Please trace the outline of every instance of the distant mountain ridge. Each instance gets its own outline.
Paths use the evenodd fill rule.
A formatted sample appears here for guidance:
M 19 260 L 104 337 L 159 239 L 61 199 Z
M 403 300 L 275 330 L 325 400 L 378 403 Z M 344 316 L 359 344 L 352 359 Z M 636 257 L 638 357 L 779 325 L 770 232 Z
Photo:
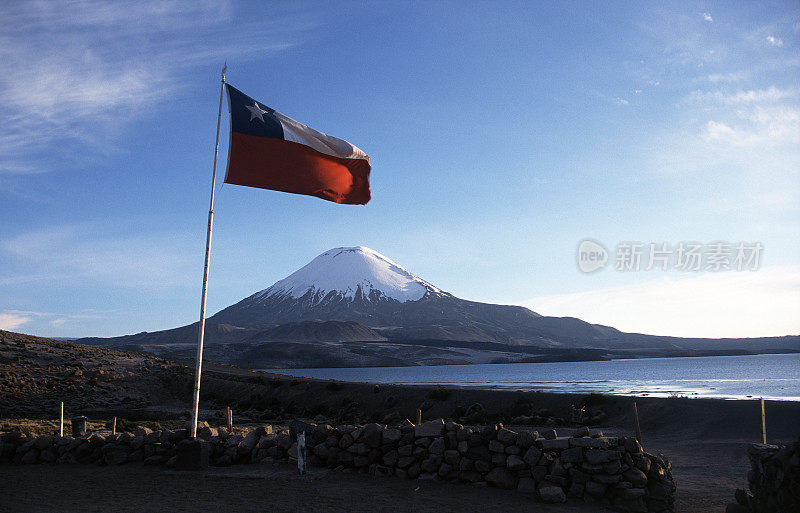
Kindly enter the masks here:
M 528 361 L 539 347 L 545 355 L 559 350 L 573 353 L 578 349 L 606 350 L 610 356 L 672 355 L 689 352 L 769 352 L 800 350 L 800 337 L 771 337 L 760 339 L 693 339 L 624 333 L 614 328 L 567 317 L 546 317 L 521 306 L 489 304 L 460 299 L 423 280 L 390 259 L 369 248 L 361 246 L 335 248 L 323 253 L 291 275 L 211 316 L 206 322 L 206 343 L 224 345 L 230 354 L 220 350 L 221 359 L 233 361 L 246 351 L 277 349 L 277 342 L 292 344 L 329 344 L 317 347 L 319 351 L 382 353 L 381 358 L 389 358 L 391 351 L 381 351 L 375 344 L 389 344 L 398 354 L 423 347 L 447 360 L 446 348 L 451 348 L 458 363 L 508 358 L 507 354 L 521 354 Z M 196 344 L 198 322 L 180 328 L 104 339 L 95 338 L 79 339 L 84 343 L 116 346 L 161 353 L 184 351 L 178 347 Z M 333 344 L 370 343 L 368 348 L 333 348 Z M 291 366 L 291 351 L 286 350 L 281 364 Z

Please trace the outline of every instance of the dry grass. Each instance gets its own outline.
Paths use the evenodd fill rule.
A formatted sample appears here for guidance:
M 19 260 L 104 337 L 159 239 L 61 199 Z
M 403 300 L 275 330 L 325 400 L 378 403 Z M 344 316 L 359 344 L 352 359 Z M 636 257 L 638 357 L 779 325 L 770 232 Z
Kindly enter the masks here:
M 59 429 L 59 420 L 15 418 L 8 418 L 4 419 L 0 419 L 0 432 L 6 432 L 16 429 L 36 435 L 57 433 Z M 90 420 L 87 423 L 87 431 L 92 431 L 105 429 L 105 421 L 101 420 Z M 68 419 L 65 419 L 64 426 L 64 434 L 71 434 L 71 425 Z

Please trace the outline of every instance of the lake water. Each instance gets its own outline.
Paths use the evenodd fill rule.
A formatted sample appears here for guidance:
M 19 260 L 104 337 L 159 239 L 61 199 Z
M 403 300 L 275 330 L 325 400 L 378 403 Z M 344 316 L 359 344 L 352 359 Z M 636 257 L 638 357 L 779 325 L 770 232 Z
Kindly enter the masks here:
M 396 367 L 295 369 L 266 370 L 294 376 L 357 382 L 423 385 L 454 385 L 490 389 L 582 393 L 594 392 L 623 395 L 666 397 L 675 396 L 739 399 L 764 397 L 766 399 L 800 401 L 800 354 L 631 359 L 590 362 L 531 363 Z

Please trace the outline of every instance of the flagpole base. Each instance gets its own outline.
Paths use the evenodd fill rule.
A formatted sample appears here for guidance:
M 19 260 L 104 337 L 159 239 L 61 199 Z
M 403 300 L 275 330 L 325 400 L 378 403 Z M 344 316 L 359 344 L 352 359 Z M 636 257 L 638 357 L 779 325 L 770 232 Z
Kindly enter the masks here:
M 178 470 L 198 471 L 208 469 L 210 465 L 210 447 L 207 441 L 195 438 L 190 438 L 180 441 L 176 448 L 177 455 L 175 468 Z

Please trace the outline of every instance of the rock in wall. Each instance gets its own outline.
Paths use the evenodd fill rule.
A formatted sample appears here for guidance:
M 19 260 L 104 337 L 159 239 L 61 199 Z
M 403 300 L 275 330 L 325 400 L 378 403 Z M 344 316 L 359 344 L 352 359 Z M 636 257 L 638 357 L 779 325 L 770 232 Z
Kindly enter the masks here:
M 750 444 L 747 449 L 751 467 L 747 475 L 749 487 L 748 491 L 740 489 L 735 492 L 736 503 L 728 505 L 727 511 L 731 513 L 781 513 L 800 512 L 800 439 L 796 442 L 785 446 L 762 444 Z

